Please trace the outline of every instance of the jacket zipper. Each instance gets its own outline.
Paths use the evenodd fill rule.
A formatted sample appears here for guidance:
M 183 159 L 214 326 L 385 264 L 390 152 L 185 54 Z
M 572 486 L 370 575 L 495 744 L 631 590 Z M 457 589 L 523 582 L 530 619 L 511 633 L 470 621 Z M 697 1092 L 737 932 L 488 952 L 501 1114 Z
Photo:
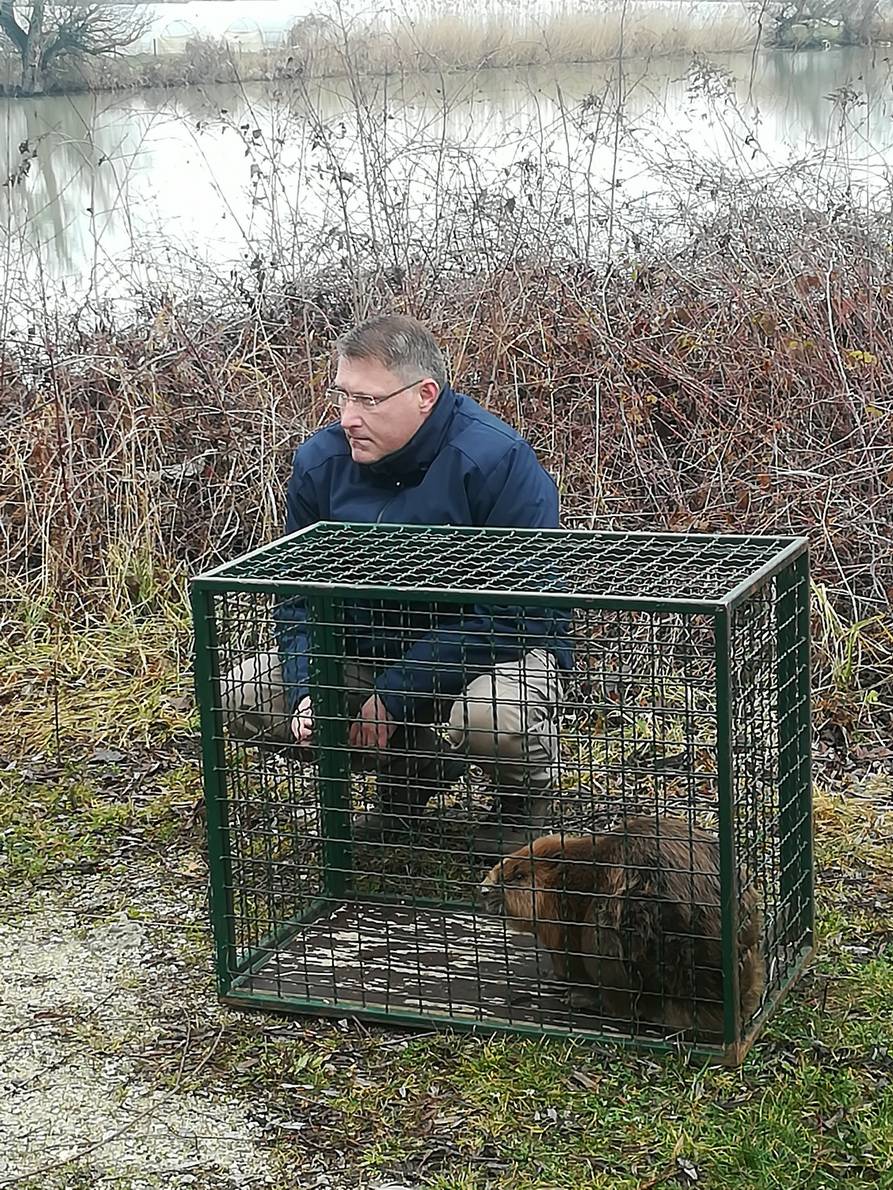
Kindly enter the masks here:
M 392 496 L 387 499 L 378 514 L 375 523 L 377 524 L 381 524 L 381 519 L 387 509 L 393 502 L 396 498 L 396 496 Z M 399 481 L 394 485 L 398 491 L 401 487 L 401 482 Z

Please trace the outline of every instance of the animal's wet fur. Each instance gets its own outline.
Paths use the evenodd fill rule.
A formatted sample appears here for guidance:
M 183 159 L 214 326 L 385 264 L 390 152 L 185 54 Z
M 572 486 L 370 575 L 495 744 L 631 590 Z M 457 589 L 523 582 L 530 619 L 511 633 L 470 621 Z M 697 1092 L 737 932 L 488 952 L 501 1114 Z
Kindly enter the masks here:
M 616 1020 L 694 1031 L 698 1037 L 722 1032 L 723 1012 L 719 847 L 716 836 L 675 817 L 637 817 L 627 819 L 622 829 L 586 837 L 553 835 L 541 837 L 497 863 L 485 877 L 481 895 L 486 910 L 504 914 L 511 929 L 534 934 L 540 945 L 550 952 L 556 976 L 568 982 L 570 1003 Z M 761 948 L 762 915 L 755 889 L 747 886 L 739 899 L 738 970 L 741 1017 L 745 1023 L 759 1006 L 765 983 L 765 966 Z

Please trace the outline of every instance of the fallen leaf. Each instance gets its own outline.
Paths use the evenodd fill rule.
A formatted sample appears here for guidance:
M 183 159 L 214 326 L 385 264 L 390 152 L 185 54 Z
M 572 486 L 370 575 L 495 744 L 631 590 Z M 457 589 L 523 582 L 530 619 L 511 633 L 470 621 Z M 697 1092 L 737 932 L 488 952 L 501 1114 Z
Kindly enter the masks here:
M 699 1180 L 699 1174 L 697 1169 L 693 1163 L 688 1159 L 681 1156 L 677 1158 L 677 1167 L 682 1179 L 686 1180 L 690 1184 L 696 1184 Z
M 91 753 L 90 760 L 105 763 L 117 763 L 125 759 L 125 754 L 113 749 L 97 748 Z
M 585 1089 L 590 1090 L 597 1090 L 600 1084 L 597 1079 L 581 1071 L 575 1071 L 571 1076 L 572 1080 Z

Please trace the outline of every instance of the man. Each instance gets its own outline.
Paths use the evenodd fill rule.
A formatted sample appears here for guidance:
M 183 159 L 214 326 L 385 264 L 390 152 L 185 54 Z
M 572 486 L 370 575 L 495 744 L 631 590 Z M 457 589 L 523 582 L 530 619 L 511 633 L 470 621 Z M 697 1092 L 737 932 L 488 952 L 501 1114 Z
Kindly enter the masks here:
M 481 765 L 496 793 L 493 822 L 476 836 L 479 851 L 516 845 L 525 827 L 540 831 L 548 825 L 558 757 L 557 711 L 561 672 L 572 664 L 565 617 L 548 609 L 475 607 L 404 608 L 356 602 L 347 610 L 345 682 L 352 721 L 347 735 L 354 766 L 376 768 L 378 808 L 354 819 L 355 837 L 379 837 L 390 829 L 409 826 L 432 794 L 456 780 L 469 760 Z M 323 520 L 407 524 L 552 528 L 558 525 L 558 490 L 529 445 L 515 430 L 448 385 L 443 357 L 431 333 L 413 318 L 377 315 L 346 333 L 336 343 L 337 369 L 330 397 L 341 418 L 311 436 L 296 450 L 287 495 L 286 534 Z M 225 688 L 233 732 L 245 738 L 309 748 L 314 743 L 314 711 L 309 691 L 309 651 L 301 601 L 290 601 L 278 609 L 279 651 L 244 665 Z M 433 725 L 448 722 L 449 748 Z

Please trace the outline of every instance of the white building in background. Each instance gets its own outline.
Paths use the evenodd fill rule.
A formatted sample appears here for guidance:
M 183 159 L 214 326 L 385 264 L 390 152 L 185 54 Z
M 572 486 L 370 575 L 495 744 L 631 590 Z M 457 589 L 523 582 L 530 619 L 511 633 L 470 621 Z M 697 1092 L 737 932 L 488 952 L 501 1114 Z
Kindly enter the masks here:
M 150 4 L 146 6 L 153 18 L 150 29 L 132 48 L 133 52 L 162 54 L 181 53 L 189 41 L 197 37 L 225 38 L 233 47 L 254 50 L 274 47 L 284 43 L 291 24 L 297 19 L 319 9 L 326 0 L 207 0 L 191 0 L 187 3 Z

